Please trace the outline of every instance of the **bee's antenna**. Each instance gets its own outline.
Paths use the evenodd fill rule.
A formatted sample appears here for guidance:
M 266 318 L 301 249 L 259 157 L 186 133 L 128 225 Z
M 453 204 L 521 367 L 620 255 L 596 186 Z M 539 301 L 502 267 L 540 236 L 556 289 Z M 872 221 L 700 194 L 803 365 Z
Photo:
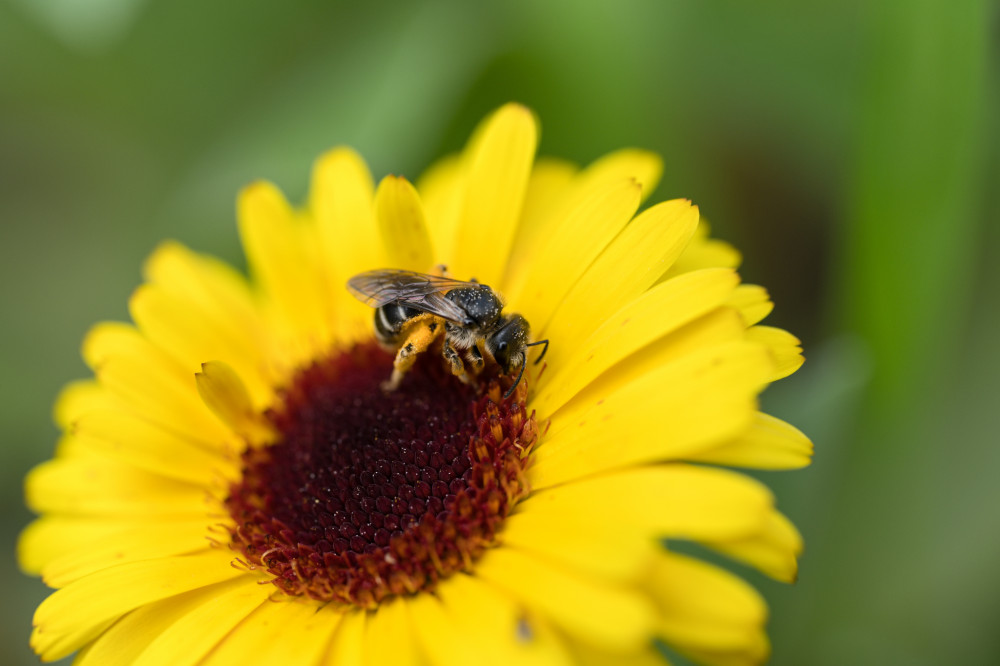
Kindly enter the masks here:
M 535 346 L 539 345 L 544 344 L 545 346 L 540 356 L 536 359 L 535 364 L 537 365 L 542 360 L 546 353 L 549 345 L 549 340 L 546 339 L 532 343 L 525 344 L 526 347 Z
M 519 374 L 516 380 L 504 395 L 502 399 L 506 399 L 512 395 L 515 389 L 521 380 L 523 375 L 526 364 L 526 358 L 524 358 L 521 363 L 521 366 Z

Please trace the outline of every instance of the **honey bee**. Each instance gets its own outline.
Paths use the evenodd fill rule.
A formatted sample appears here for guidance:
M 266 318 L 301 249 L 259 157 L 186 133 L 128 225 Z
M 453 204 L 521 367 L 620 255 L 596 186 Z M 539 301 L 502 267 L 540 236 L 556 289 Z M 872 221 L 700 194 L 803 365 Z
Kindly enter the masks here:
M 522 378 L 527 356 L 527 347 L 545 344 L 537 364 L 548 349 L 548 340 L 529 343 L 529 324 L 522 315 L 501 313 L 504 305 L 499 295 L 489 286 L 473 281 L 463 281 L 404 270 L 384 269 L 365 272 L 352 277 L 347 284 L 348 290 L 361 301 L 375 308 L 374 325 L 377 340 L 387 348 L 397 350 L 392 375 L 382 386 L 387 391 L 395 390 L 420 353 L 424 351 L 436 340 L 443 336 L 442 353 L 453 374 L 466 383 L 471 381 L 463 360 L 464 355 L 477 375 L 485 366 L 484 353 L 495 361 L 506 376 L 518 371 L 517 378 L 503 397 L 509 397 Z

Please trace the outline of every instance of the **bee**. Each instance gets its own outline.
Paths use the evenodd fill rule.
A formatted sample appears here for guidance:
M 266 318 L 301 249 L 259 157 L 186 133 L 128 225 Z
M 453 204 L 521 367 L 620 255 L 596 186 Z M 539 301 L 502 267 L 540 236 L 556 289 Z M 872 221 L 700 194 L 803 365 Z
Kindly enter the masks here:
M 347 284 L 348 290 L 361 301 L 374 308 L 374 327 L 377 340 L 387 348 L 397 350 L 392 375 L 382 386 L 387 391 L 395 390 L 418 356 L 439 338 L 443 337 L 442 354 L 452 373 L 466 383 L 471 381 L 463 360 L 465 355 L 477 375 L 485 366 L 484 353 L 493 359 L 506 376 L 518 371 L 517 378 L 503 397 L 509 397 L 522 378 L 527 356 L 527 347 L 545 344 L 537 364 L 548 349 L 548 340 L 528 343 L 530 327 L 526 319 L 518 314 L 502 314 L 504 305 L 499 295 L 489 286 L 473 281 L 463 281 L 404 270 L 384 269 L 365 272 L 352 277 Z

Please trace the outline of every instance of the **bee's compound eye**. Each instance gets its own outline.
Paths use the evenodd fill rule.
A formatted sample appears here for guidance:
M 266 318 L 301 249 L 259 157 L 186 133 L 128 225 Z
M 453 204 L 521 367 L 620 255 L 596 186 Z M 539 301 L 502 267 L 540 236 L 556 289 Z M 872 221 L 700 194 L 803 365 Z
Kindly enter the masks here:
M 502 352 L 506 351 L 508 346 L 507 342 L 504 341 L 499 343 L 498 347 L 498 351 Z

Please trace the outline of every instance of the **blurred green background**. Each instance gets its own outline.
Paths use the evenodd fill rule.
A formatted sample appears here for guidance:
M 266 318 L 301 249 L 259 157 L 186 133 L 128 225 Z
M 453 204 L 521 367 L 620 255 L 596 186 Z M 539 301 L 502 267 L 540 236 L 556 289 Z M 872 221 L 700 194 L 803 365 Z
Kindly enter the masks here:
M 365 155 L 377 177 L 391 171 L 414 178 L 435 158 L 458 148 L 481 115 L 511 99 L 536 109 L 543 126 L 541 152 L 586 162 L 614 148 L 632 144 L 661 152 L 667 165 L 656 199 L 684 196 L 698 203 L 718 234 L 744 251 L 744 279 L 768 286 L 778 306 L 768 321 L 802 337 L 808 361 L 801 371 L 764 394 L 765 408 L 803 428 L 817 444 L 815 464 L 801 473 L 762 474 L 807 538 L 799 583 L 787 587 L 747 573 L 772 602 L 773 664 L 1000 664 L 1000 310 L 1000 215 L 997 93 L 998 7 L 986 0 L 689 2 L 655 0 L 360 3 L 299 0 L 223 2 L 172 0 L 0 0 L 0 400 L 4 598 L 0 611 L 0 663 L 36 664 L 26 645 L 32 611 L 47 592 L 40 582 L 19 575 L 12 556 L 17 532 L 30 520 L 21 498 L 22 475 L 53 452 L 50 404 L 62 383 L 87 374 L 77 352 L 84 331 L 99 319 L 123 319 L 145 255 L 166 236 L 241 264 L 232 208 L 238 187 L 260 176 L 275 181 L 295 200 L 302 200 L 313 158 L 332 145 L 349 143 Z

